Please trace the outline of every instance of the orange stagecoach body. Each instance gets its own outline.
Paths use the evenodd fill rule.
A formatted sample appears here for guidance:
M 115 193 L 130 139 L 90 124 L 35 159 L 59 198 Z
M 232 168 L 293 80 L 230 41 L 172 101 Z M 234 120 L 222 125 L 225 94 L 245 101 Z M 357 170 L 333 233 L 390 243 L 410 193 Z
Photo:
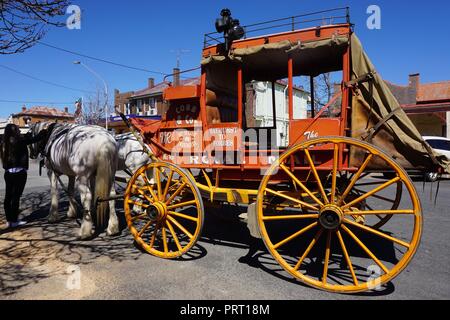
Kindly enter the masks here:
M 187 252 L 199 238 L 204 218 L 203 198 L 207 202 L 248 204 L 248 223 L 252 235 L 262 239 L 275 260 L 292 276 L 314 287 L 334 292 L 354 292 L 370 290 L 391 280 L 403 270 L 412 258 L 419 244 L 422 223 L 420 202 L 414 186 L 404 169 L 449 171 L 447 160 L 430 148 L 404 112 L 370 61 L 353 31 L 348 8 L 343 8 L 344 15 L 331 17 L 332 10 L 260 23 L 242 28 L 226 8 L 216 23 L 217 33 L 206 34 L 198 84 L 183 86 L 169 86 L 163 94 L 169 108 L 159 121 L 131 119 L 131 127 L 151 150 L 153 162 L 139 169 L 129 181 L 125 197 L 125 209 L 128 225 L 137 242 L 148 252 L 163 258 L 175 258 Z M 396 259 L 386 260 L 361 237 L 361 232 L 377 237 L 390 245 L 399 246 L 401 254 Z M 337 83 L 327 102 L 321 103 L 316 96 L 317 79 L 331 73 Z M 406 220 L 396 225 L 408 226 L 409 237 L 397 238 L 381 230 L 393 217 Z M 281 27 L 289 30 L 241 39 L 244 35 Z M 307 79 L 311 92 L 299 88 L 300 79 Z M 373 173 L 392 173 L 388 180 L 377 179 Z M 321 272 L 311 271 L 307 261 L 311 264 L 320 264 Z M 363 269 L 378 270 L 376 275 L 354 272 Z M 342 269 L 332 263 L 340 255 Z M 303 102 L 299 97 L 300 91 L 310 96 Z M 297 28 L 302 23 L 311 23 L 313 27 Z M 355 251 L 347 246 L 350 241 L 360 250 Z

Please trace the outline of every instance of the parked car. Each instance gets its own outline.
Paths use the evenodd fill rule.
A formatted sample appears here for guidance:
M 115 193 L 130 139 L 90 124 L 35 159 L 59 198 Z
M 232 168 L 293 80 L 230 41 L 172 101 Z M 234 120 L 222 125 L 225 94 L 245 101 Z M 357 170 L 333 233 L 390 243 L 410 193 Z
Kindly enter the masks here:
M 449 160 L 450 158 L 450 139 L 442 137 L 434 136 L 423 136 L 424 140 L 429 143 L 432 148 L 439 153 L 445 155 Z M 425 174 L 425 177 L 427 181 L 433 182 L 437 180 L 439 175 L 435 172 L 429 172 Z

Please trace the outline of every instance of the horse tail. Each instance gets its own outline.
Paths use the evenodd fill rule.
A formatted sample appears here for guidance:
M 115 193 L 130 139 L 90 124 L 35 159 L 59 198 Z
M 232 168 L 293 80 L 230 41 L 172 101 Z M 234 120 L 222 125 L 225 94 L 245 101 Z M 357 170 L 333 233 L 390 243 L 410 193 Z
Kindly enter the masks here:
M 106 199 L 110 197 L 111 190 L 113 186 L 117 164 L 117 152 L 115 146 L 109 146 L 109 144 L 105 144 L 98 150 L 97 155 L 97 166 L 95 184 L 95 200 L 97 204 L 97 226 L 103 227 L 105 222 L 109 207 L 109 202 L 107 201 L 98 202 L 98 199 Z

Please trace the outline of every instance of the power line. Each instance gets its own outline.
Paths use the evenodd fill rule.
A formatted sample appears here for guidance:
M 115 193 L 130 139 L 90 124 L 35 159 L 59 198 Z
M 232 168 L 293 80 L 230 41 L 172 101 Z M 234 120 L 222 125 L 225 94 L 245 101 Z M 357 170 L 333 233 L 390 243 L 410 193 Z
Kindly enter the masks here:
M 39 41 L 38 42 L 39 44 L 64 52 L 68 53 L 82 57 L 101 62 L 121 67 L 139 71 L 156 74 L 165 76 L 168 74 L 159 71 L 155 71 L 137 67 L 129 66 L 124 64 L 118 63 L 104 59 L 98 58 L 84 54 L 70 50 L 62 48 L 46 43 Z
M 34 104 L 46 104 L 51 105 L 60 104 L 58 105 L 67 104 L 72 104 L 76 103 L 74 101 L 70 102 L 58 102 L 40 101 L 31 101 L 13 100 L 6 100 L 0 99 L 0 103 L 15 103 Z
M 1 67 L 10 71 L 21 75 L 28 78 L 54 86 L 62 88 L 69 90 L 81 92 L 91 93 L 95 93 L 96 92 L 80 89 L 74 88 L 62 85 L 45 80 L 41 79 L 36 77 L 22 72 L 6 66 L 1 64 L 0 63 L 0 67 Z

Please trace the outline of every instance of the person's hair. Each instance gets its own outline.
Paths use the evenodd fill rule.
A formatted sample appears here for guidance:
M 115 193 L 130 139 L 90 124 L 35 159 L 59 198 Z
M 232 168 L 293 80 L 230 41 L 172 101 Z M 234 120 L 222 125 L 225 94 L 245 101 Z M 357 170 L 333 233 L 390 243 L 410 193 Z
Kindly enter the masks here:
M 9 163 L 7 162 L 14 159 L 11 158 L 14 156 L 12 152 L 11 151 L 13 145 L 14 147 L 20 138 L 20 132 L 18 127 L 14 124 L 9 124 L 5 127 L 4 132 L 3 141 L 0 150 L 0 156 L 3 164 Z

